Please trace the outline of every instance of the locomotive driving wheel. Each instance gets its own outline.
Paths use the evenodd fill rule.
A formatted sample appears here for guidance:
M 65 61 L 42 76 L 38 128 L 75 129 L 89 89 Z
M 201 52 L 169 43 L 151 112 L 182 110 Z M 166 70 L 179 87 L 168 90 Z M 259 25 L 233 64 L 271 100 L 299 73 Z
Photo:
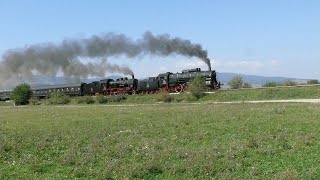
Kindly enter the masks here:
M 178 93 L 182 92 L 184 89 L 183 85 L 179 84 L 178 83 L 175 87 L 175 92 Z

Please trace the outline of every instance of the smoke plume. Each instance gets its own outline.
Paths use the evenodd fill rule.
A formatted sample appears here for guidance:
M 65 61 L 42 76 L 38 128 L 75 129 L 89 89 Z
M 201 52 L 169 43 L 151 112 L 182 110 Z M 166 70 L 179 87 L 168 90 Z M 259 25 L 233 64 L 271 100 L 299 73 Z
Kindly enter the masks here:
M 207 57 L 207 51 L 202 49 L 201 45 L 179 38 L 172 38 L 169 34 L 164 34 L 155 36 L 150 32 L 145 32 L 142 38 L 136 40 L 129 38 L 123 34 L 108 33 L 99 36 L 95 35 L 89 38 L 77 39 L 66 39 L 59 44 L 48 43 L 42 44 L 31 45 L 25 48 L 9 50 L 4 54 L 0 63 L 0 85 L 11 80 L 15 82 L 18 80 L 28 79 L 32 78 L 35 74 L 51 76 L 56 76 L 60 70 L 65 77 L 85 78 L 90 75 L 103 77 L 108 72 L 113 72 L 122 73 L 126 75 L 134 75 L 129 67 L 116 65 L 108 63 L 106 58 L 123 55 L 129 58 L 133 58 L 139 56 L 148 55 L 167 56 L 175 54 L 191 57 L 196 57 L 205 62 L 210 69 L 210 61 Z M 102 59 L 97 62 L 83 63 L 79 60 L 82 58 L 97 59 Z

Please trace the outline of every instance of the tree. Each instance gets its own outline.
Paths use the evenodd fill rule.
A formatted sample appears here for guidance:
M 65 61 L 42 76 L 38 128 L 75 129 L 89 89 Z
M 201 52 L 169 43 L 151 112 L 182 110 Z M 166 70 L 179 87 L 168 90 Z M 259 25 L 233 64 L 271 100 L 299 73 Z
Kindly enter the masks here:
M 12 90 L 10 97 L 10 99 L 14 101 L 15 105 L 24 105 L 29 103 L 29 99 L 30 99 L 32 95 L 32 91 L 30 85 L 29 85 L 25 83 L 17 86 Z
M 233 89 L 238 89 L 242 87 L 244 83 L 243 78 L 240 76 L 234 76 L 228 83 L 229 86 Z
M 207 89 L 205 80 L 204 78 L 200 76 L 197 76 L 189 83 L 188 87 L 189 91 L 192 95 L 198 99 L 204 96 L 204 93 L 206 90 Z
M 317 80 L 309 80 L 308 79 L 307 84 L 319 84 L 319 81 Z

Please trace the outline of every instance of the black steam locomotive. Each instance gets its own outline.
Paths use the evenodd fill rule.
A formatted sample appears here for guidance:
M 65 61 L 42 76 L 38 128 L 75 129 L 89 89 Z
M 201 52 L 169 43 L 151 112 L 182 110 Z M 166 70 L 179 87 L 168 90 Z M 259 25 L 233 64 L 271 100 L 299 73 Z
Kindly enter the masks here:
M 173 73 L 169 72 L 160 74 L 156 77 L 150 77 L 146 79 L 140 80 L 134 78 L 134 75 L 131 80 L 126 77 L 117 79 L 116 80 L 110 79 L 104 79 L 99 81 L 95 81 L 90 83 L 78 83 L 70 84 L 52 85 L 42 86 L 32 88 L 33 96 L 41 98 L 49 95 L 53 92 L 61 92 L 67 95 L 74 96 L 100 95 L 110 95 L 127 94 L 131 95 L 140 94 L 151 94 L 159 92 L 160 90 L 164 90 L 170 92 L 182 92 L 188 88 L 188 84 L 194 77 L 199 76 L 204 77 L 209 91 L 210 90 L 220 89 L 220 84 L 217 80 L 215 71 L 203 71 L 199 68 L 184 70 L 180 73 Z M 9 99 L 10 95 L 10 91 L 4 91 L 0 93 L 0 99 L 5 100 Z

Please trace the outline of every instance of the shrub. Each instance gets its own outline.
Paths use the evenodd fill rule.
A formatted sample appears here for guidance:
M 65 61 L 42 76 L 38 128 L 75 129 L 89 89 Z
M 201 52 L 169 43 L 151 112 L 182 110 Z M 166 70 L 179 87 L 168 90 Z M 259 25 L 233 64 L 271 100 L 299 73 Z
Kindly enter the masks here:
M 238 89 L 242 87 L 244 82 L 243 83 L 243 78 L 240 76 L 234 76 L 228 83 L 229 86 L 233 89 Z
M 252 88 L 252 85 L 249 83 L 244 83 L 243 86 L 243 88 Z
M 289 80 L 287 82 L 286 80 L 283 84 L 283 86 L 295 86 L 298 84 L 296 82 Z
M 75 102 L 78 104 L 84 104 L 85 103 L 85 99 L 81 96 L 77 96 L 76 98 L 75 96 Z
M 317 80 L 309 80 L 308 79 L 307 84 L 319 84 L 319 81 Z
M 51 93 L 47 101 L 48 101 L 48 104 L 53 105 L 59 105 L 68 104 L 70 101 L 70 97 L 60 92 L 54 92 L 52 93 Z
M 29 99 L 29 103 L 31 103 L 33 105 L 40 105 L 41 103 L 39 99 L 39 98 L 33 96 Z
M 204 78 L 200 76 L 196 76 L 188 85 L 188 89 L 192 96 L 193 96 L 198 99 L 204 96 L 205 95 L 204 93 L 206 90 L 207 89 L 205 80 Z
M 277 83 L 272 81 L 266 83 L 262 86 L 265 87 L 276 87 L 277 85 Z
M 174 99 L 176 102 L 187 101 L 195 101 L 198 99 L 190 93 L 184 92 L 182 93 L 181 93 L 177 95 L 176 96 Z
M 79 96 L 75 98 L 75 102 L 78 104 L 91 104 L 95 103 L 95 101 L 93 97 L 91 96 Z
M 128 98 L 124 95 L 115 95 L 113 96 L 109 96 L 107 101 L 112 102 L 119 102 L 124 100 Z
M 30 99 L 32 95 L 32 91 L 30 85 L 26 84 L 21 84 L 17 86 L 16 86 L 11 93 L 10 98 L 10 99 L 14 101 L 15 105 L 24 105 L 29 103 L 29 99 Z
M 85 96 L 83 97 L 86 104 L 94 104 L 95 102 L 94 98 L 91 96 Z
M 108 102 L 108 98 L 107 98 L 104 96 L 100 94 L 100 95 L 96 97 L 97 102 L 100 104 L 106 104 Z
M 169 92 L 165 91 L 166 90 L 162 90 L 157 94 L 155 96 L 156 101 L 161 102 L 171 102 L 174 98 L 171 96 L 170 96 Z

